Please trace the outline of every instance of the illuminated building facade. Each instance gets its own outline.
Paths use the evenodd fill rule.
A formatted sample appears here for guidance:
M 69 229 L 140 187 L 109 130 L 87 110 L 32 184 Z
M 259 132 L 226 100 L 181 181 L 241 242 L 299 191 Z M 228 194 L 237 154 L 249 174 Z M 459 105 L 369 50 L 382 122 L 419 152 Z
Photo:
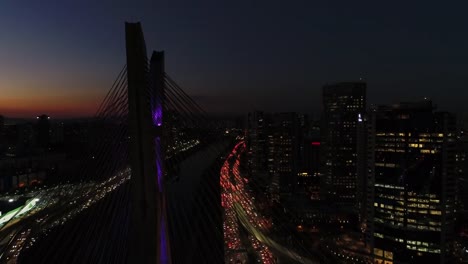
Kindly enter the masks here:
M 298 169 L 300 133 L 300 122 L 297 113 L 293 112 L 288 112 L 286 113 L 277 113 L 273 114 L 273 119 L 272 132 L 270 140 L 272 140 L 272 144 L 269 144 L 269 148 L 273 148 L 268 153 L 269 158 L 268 162 L 270 170 L 279 175 L 280 189 L 281 193 L 292 193 L 295 189 Z
M 256 178 L 263 178 L 280 188 L 274 188 L 281 193 L 290 193 L 295 189 L 297 178 L 301 137 L 301 123 L 298 114 L 294 112 L 276 113 L 266 113 L 258 111 L 249 114 L 248 119 L 248 141 L 250 158 L 249 165 L 251 174 Z
M 443 112 L 435 112 L 431 101 L 426 100 L 418 103 L 403 103 L 391 106 L 384 106 L 371 110 L 368 123 L 369 132 L 368 143 L 368 202 L 369 224 L 367 229 L 373 250 L 374 263 L 384 264 L 397 263 L 450 263 L 452 243 L 454 236 L 456 172 L 455 168 L 455 119 L 451 114 Z
M 358 115 L 362 114 L 366 108 L 366 82 L 347 82 L 323 86 L 323 105 L 321 135 L 322 166 L 321 167 L 321 190 L 323 198 L 338 208 L 352 212 L 356 211 L 357 199 L 356 195 L 357 185 L 357 129 Z

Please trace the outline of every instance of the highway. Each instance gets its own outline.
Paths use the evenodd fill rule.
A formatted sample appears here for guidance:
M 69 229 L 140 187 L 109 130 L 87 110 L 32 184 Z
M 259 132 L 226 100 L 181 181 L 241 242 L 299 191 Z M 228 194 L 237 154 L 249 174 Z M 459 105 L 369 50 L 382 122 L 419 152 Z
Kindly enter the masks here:
M 5 218 L 0 218 L 0 246 L 3 253 L 0 257 L 0 263 L 16 264 L 22 249 L 32 247 L 40 235 L 47 232 L 57 226 L 62 225 L 105 197 L 131 178 L 131 171 L 127 168 L 106 180 L 98 183 L 67 184 L 45 189 L 35 192 L 25 205 L 17 209 Z M 248 263 L 248 250 L 254 251 L 258 262 L 268 264 L 277 262 L 276 256 L 286 257 L 292 263 L 318 263 L 303 257 L 277 243 L 268 236 L 271 222 L 259 213 L 254 204 L 255 200 L 246 185 L 248 180 L 242 177 L 239 170 L 240 160 L 240 154 L 244 152 L 246 148 L 244 142 L 240 142 L 233 149 L 223 164 L 220 173 L 221 195 L 221 202 L 223 207 L 225 252 L 226 263 Z M 242 239 L 240 230 L 247 230 L 248 234 L 247 239 Z M 182 194 L 187 195 L 187 190 Z
M 244 195 L 247 195 L 244 191 L 244 182 L 234 175 L 238 175 L 239 157 L 240 152 L 246 147 L 242 142 L 236 145 L 222 166 L 220 173 L 221 195 L 221 199 L 224 210 L 224 235 L 226 258 L 226 263 L 247 263 L 247 248 L 253 248 L 257 255 L 257 259 L 262 263 L 275 263 L 273 254 L 271 252 L 266 246 L 262 244 L 251 235 L 248 238 L 249 245 L 241 242 L 241 231 L 236 211 L 234 206 L 238 201 L 242 201 L 245 206 L 250 208 L 253 206 Z M 262 222 L 266 221 L 258 216 L 258 221 Z
M 1 240 L 0 244 L 3 253 L 0 257 L 0 262 L 10 264 L 17 263 L 17 259 L 23 248 L 27 248 L 33 246 L 38 236 L 43 233 L 59 225 L 64 225 L 68 221 L 105 197 L 125 182 L 130 179 L 130 169 L 127 168 L 103 182 L 97 183 L 66 184 L 49 189 L 45 189 L 39 192 L 23 206 L 16 210 L 13 216 L 8 216 L 8 219 L 3 222 L 0 231 Z
M 34 246 L 38 237 L 45 233 L 46 234 L 55 227 L 63 225 L 104 198 L 109 196 L 110 193 L 115 191 L 131 178 L 131 168 L 125 168 L 105 180 L 98 182 L 85 182 L 72 184 L 66 183 L 47 188 L 43 187 L 39 189 L 23 195 L 10 195 L 0 197 L 0 200 L 11 201 L 15 201 L 23 196 L 31 197 L 26 204 L 15 209 L 0 217 L 0 257 L 0 263 L 6 263 L 10 264 L 17 263 L 18 258 L 22 250 Z M 168 157 L 172 157 L 200 146 L 199 140 L 190 140 L 188 141 L 181 141 L 168 152 Z
M 222 190 L 222 203 L 224 210 L 224 214 L 225 224 L 224 229 L 226 249 L 226 253 L 228 260 L 237 261 L 234 255 L 228 253 L 232 251 L 236 252 L 248 246 L 253 247 L 257 253 L 258 259 L 261 263 L 276 263 L 276 259 L 273 253 L 286 258 L 295 263 L 311 264 L 320 262 L 305 258 L 277 243 L 268 236 L 268 231 L 271 226 L 271 221 L 265 218 L 259 213 L 254 204 L 254 198 L 245 184 L 248 180 L 242 177 L 239 170 L 240 160 L 240 154 L 245 151 L 246 147 L 244 142 L 240 142 L 234 148 L 226 160 L 221 170 L 220 175 Z M 242 245 L 240 238 L 240 228 L 239 223 L 250 233 L 249 240 L 252 245 Z

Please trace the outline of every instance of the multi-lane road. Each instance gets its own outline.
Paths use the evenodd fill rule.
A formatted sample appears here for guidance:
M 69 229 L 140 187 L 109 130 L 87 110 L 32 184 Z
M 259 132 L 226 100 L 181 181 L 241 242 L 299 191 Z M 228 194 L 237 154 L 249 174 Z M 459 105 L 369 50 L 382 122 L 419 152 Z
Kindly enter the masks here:
M 1 249 L 0 262 L 11 264 L 16 263 L 21 251 L 25 248 L 31 247 L 35 242 L 38 236 L 59 225 L 63 225 L 69 220 L 99 201 L 105 197 L 129 179 L 130 179 L 130 169 L 124 169 L 105 181 L 98 183 L 67 184 L 48 189 L 44 189 L 34 193 L 33 197 L 23 206 L 15 210 L 13 214 L 1 219 L 0 234 L 1 239 L 0 244 Z
M 64 225 L 79 214 L 93 205 L 100 201 L 118 188 L 124 183 L 130 179 L 131 173 L 130 168 L 125 168 L 114 175 L 101 182 L 87 182 L 71 184 L 63 184 L 48 188 L 42 188 L 24 195 L 2 196 L 0 199 L 13 202 L 22 196 L 26 196 L 30 198 L 26 204 L 15 209 L 0 217 L 0 263 L 17 263 L 17 260 L 22 250 L 33 246 L 39 236 L 57 226 Z M 166 153 L 169 158 L 200 146 L 200 140 L 191 140 L 184 142 L 180 141 L 178 145 L 173 147 Z
M 271 221 L 260 214 L 255 205 L 254 197 L 246 185 L 249 179 L 243 178 L 239 170 L 240 162 L 240 155 L 246 150 L 246 146 L 244 142 L 240 142 L 234 148 L 226 160 L 221 170 L 220 175 L 222 190 L 222 204 L 224 208 L 224 224 L 226 256 L 227 262 L 236 263 L 243 262 L 238 260 L 239 256 L 238 252 L 250 247 L 254 249 L 257 254 L 257 260 L 262 263 L 276 263 L 276 256 L 280 256 L 287 259 L 291 262 L 308 264 L 318 262 L 301 256 L 289 249 L 279 244 L 269 237 L 269 230 L 271 226 Z M 240 235 L 241 233 L 240 228 L 244 228 L 249 234 L 249 239 L 250 245 L 243 244 Z
M 239 167 L 239 154 L 245 150 L 245 144 L 240 141 L 234 148 L 222 166 L 220 173 L 220 178 L 222 201 L 222 205 L 224 209 L 224 227 L 225 247 L 226 263 L 246 263 L 248 258 L 247 253 L 249 249 L 254 249 L 258 261 L 262 263 L 275 263 L 274 257 L 271 251 L 266 246 L 261 243 L 251 234 L 248 235 L 248 241 L 242 240 L 240 222 L 238 219 L 238 214 L 235 208 L 236 204 L 241 203 L 246 209 L 252 217 L 252 221 L 256 221 L 260 225 L 266 227 L 267 221 L 256 213 L 252 202 L 252 198 L 245 187 L 245 179 L 240 178 Z

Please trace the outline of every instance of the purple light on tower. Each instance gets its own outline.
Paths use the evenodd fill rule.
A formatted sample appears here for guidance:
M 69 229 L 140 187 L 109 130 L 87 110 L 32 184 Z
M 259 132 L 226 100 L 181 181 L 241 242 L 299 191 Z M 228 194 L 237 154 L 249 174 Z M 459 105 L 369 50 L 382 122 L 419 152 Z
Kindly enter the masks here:
M 160 141 L 161 134 L 158 134 L 155 140 L 156 165 L 157 173 L 158 188 L 161 193 L 162 191 L 162 187 L 163 171 L 162 166 L 163 160 L 161 148 L 161 139 Z M 153 106 L 153 111 L 152 116 L 153 120 L 153 124 L 157 126 L 158 127 L 162 127 L 163 109 L 162 104 L 156 100 L 154 105 Z
M 155 138 L 155 156 L 157 179 L 158 190 L 162 195 L 163 189 L 163 180 L 164 176 L 163 169 L 163 156 L 161 142 L 161 130 Z M 160 242 L 160 263 L 164 264 L 169 263 L 168 248 L 166 233 L 165 215 L 164 210 L 160 216 L 160 232 L 159 236 Z M 162 104 L 157 100 L 154 108 L 152 117 L 153 119 L 153 124 L 158 127 L 162 127 L 163 111 Z
M 153 123 L 158 127 L 162 125 L 162 118 L 163 114 L 162 112 L 162 108 L 161 106 L 157 106 L 154 111 L 153 114 Z

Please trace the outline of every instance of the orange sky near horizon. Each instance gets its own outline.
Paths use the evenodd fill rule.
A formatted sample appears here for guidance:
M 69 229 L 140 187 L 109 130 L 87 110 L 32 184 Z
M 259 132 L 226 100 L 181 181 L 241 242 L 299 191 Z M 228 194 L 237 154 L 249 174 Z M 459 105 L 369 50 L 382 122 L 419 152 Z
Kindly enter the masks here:
M 5 71 L 0 72 L 0 114 L 6 117 L 23 118 L 33 118 L 41 114 L 46 114 L 53 117 L 63 118 L 76 117 L 86 117 L 93 116 L 108 90 L 112 84 L 111 78 L 105 75 L 97 77 L 92 68 L 88 68 L 88 72 L 84 73 L 76 73 L 64 66 L 61 69 L 53 68 L 56 73 L 48 73 L 22 75 L 4 66 Z
M 52 117 L 64 118 L 83 117 L 89 117 L 95 114 L 99 105 L 112 85 L 121 65 L 107 62 L 83 61 L 79 59 L 60 61 L 61 55 L 47 56 L 46 52 L 37 52 L 20 56 L 14 56 L 0 43 L 0 115 L 16 118 L 33 118 L 41 114 L 46 114 Z M 20 54 L 29 51 L 21 49 L 16 52 Z
M 16 96 L 0 96 L 0 114 L 6 117 L 23 118 L 32 118 L 41 114 L 46 114 L 50 116 L 61 118 L 76 117 L 86 117 L 94 115 L 100 103 L 103 98 L 89 95 L 79 96 L 48 96 L 44 95 L 30 96 L 25 95 L 20 97 Z

